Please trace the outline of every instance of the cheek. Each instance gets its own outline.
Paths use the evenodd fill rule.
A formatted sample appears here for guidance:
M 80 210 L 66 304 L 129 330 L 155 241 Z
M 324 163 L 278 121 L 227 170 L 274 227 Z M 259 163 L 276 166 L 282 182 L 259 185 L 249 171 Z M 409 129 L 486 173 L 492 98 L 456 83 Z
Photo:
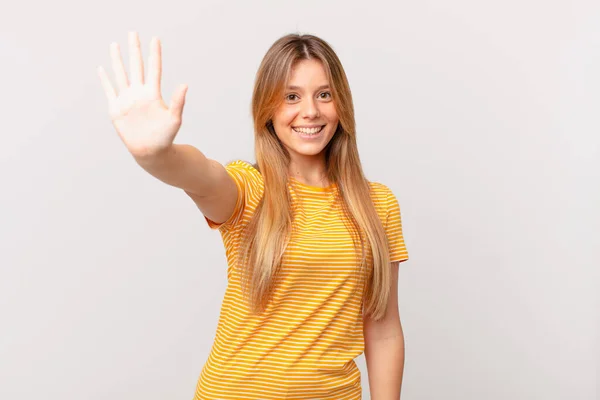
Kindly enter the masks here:
M 327 117 L 329 121 L 336 121 L 338 120 L 338 116 L 335 108 L 332 103 L 331 105 L 327 107 L 324 111 L 324 112 Z
M 294 120 L 295 120 L 297 115 L 297 111 L 293 108 L 291 107 L 281 111 L 279 114 L 279 125 L 282 126 L 287 126 L 291 125 Z
M 297 114 L 297 111 L 289 108 L 278 111 L 273 120 L 276 132 L 280 137 L 287 136 L 287 130 L 296 118 Z

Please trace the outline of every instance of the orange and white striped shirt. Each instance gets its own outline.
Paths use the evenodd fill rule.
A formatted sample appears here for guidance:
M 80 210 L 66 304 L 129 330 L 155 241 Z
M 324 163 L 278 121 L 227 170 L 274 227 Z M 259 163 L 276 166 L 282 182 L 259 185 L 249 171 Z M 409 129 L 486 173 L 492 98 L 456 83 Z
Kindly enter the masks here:
M 333 184 L 325 188 L 308 186 L 290 177 L 288 185 L 292 199 L 294 233 L 285 252 L 273 295 L 264 313 L 252 317 L 242 297 L 240 274 L 236 267 L 236 252 L 242 228 L 250 219 L 264 191 L 262 175 L 248 161 L 236 160 L 226 165 L 226 169 L 238 187 L 238 197 L 233 215 L 221 225 L 205 217 L 209 227 L 220 231 L 226 251 L 228 283 L 223 301 L 213 346 L 198 380 L 194 400 L 219 399 L 311 399 L 353 400 L 361 399 L 362 390 L 360 372 L 353 360 L 364 352 L 362 305 L 364 276 L 357 275 L 358 263 L 350 232 L 344 222 L 344 216 L 335 198 L 337 186 Z M 371 195 L 386 232 L 392 262 L 407 260 L 408 256 L 403 237 L 399 205 L 395 196 L 386 185 L 370 181 Z

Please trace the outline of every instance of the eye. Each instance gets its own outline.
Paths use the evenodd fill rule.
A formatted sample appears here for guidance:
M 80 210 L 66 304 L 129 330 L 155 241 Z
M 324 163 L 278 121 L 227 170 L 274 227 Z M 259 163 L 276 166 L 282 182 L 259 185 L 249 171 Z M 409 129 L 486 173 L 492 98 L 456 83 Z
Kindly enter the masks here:
M 292 98 L 292 99 L 289 97 L 297 97 L 297 95 L 295 94 L 290 94 L 286 95 L 286 100 L 292 101 L 296 100 Z
M 329 92 L 323 92 L 319 95 L 323 95 L 324 94 L 328 96 L 323 98 L 331 98 L 331 93 Z

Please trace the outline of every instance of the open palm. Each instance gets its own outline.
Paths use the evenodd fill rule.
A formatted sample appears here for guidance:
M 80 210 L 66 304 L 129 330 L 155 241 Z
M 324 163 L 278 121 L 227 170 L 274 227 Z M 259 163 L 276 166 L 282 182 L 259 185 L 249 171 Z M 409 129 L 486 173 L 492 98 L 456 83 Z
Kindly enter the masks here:
M 139 38 L 136 32 L 129 32 L 130 70 L 131 79 L 129 82 L 122 60 L 118 43 L 112 43 L 110 49 L 113 69 L 117 86 L 117 90 L 112 85 L 103 67 L 98 67 L 98 74 L 108 100 L 110 118 L 117 132 L 131 154 L 135 157 L 143 157 L 156 155 L 169 148 L 178 132 L 182 121 L 182 115 L 187 89 L 187 85 L 180 85 L 173 95 L 169 108 L 164 102 L 161 95 L 161 78 L 162 68 L 161 45 L 159 39 L 155 37 L 151 40 L 148 75 L 146 82 L 144 80 L 144 69 Z

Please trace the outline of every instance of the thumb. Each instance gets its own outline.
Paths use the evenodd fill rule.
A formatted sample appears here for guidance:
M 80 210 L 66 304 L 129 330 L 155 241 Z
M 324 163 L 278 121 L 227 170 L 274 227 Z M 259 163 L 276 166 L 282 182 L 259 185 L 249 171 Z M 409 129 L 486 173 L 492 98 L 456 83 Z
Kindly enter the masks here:
M 185 102 L 185 96 L 187 92 L 188 86 L 184 84 L 178 86 L 171 99 L 170 111 L 173 115 L 179 119 L 181 119 Z

